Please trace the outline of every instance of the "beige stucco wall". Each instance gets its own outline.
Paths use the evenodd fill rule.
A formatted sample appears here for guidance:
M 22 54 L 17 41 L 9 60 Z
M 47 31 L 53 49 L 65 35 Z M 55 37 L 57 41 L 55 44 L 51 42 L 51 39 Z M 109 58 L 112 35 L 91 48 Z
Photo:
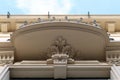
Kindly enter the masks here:
M 52 15 L 50 16 L 51 18 L 54 17 L 57 19 L 65 19 L 65 16 L 68 16 L 68 19 L 78 20 L 82 17 L 84 22 L 88 22 L 91 23 L 94 19 L 97 20 L 98 23 L 107 31 L 108 31 L 108 24 L 111 23 L 109 24 L 114 24 L 115 26 L 115 32 L 119 32 L 120 30 L 120 26 L 119 28 L 120 24 L 120 15 L 91 15 L 91 16 L 88 20 L 88 16 L 86 15 Z M 5 15 L 0 15 L 0 26 L 1 27 L 1 24 L 7 23 L 7 28 L 8 26 L 7 30 L 8 29 L 7 31 L 12 32 L 16 30 L 17 29 L 17 25 L 24 23 L 24 21 L 28 21 L 28 23 L 32 23 L 37 21 L 38 18 L 44 19 L 48 19 L 48 16 L 46 15 L 11 15 L 10 18 L 6 18 L 8 17 Z M 1 32 L 1 28 L 0 27 L 0 29 Z

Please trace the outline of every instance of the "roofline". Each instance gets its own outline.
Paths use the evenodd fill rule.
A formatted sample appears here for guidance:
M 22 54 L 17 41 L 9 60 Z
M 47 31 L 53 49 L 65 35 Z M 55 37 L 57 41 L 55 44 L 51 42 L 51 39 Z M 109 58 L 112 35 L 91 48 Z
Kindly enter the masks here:
M 88 14 L 49 14 L 52 16 L 88 16 Z M 11 16 L 49 16 L 46 14 L 11 14 Z M 120 14 L 92 14 L 89 16 L 120 16 Z M 6 16 L 8 14 L 0 14 L 0 16 Z

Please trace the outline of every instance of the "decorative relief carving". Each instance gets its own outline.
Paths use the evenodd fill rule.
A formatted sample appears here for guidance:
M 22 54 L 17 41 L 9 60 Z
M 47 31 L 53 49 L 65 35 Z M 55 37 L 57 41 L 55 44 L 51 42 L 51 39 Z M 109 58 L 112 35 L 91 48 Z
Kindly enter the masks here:
M 77 51 L 74 49 L 73 49 L 71 45 L 66 42 L 68 41 L 61 36 L 59 36 L 48 49 L 46 53 L 48 57 L 50 57 L 55 54 L 65 54 L 70 55 L 68 56 L 72 58 L 76 55 Z
M 49 61 L 53 60 L 54 62 L 54 60 L 58 62 L 61 61 L 66 61 L 67 59 L 68 63 L 73 63 L 74 60 L 71 58 L 73 58 L 77 55 L 78 51 L 77 51 L 74 49 L 73 49 L 71 45 L 66 42 L 68 41 L 61 36 L 60 36 L 58 37 L 57 37 L 56 41 L 55 39 L 52 45 L 48 48 L 46 52 L 42 53 L 47 56 L 45 57 L 48 59 L 48 63 L 52 63 Z M 47 58 L 52 58 L 50 60 Z
M 51 59 L 47 59 L 47 63 L 50 64 L 73 64 L 74 63 L 74 59 L 68 57 L 70 56 L 66 54 L 56 54 L 52 55 L 52 58 Z
M 52 54 L 52 59 L 51 59 L 54 64 L 67 64 L 69 57 L 67 54 L 54 54 L 53 56 Z

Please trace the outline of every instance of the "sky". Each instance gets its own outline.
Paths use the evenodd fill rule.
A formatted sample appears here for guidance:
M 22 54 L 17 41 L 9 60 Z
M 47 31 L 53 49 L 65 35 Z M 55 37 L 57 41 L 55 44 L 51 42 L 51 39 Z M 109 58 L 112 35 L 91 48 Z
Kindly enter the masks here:
M 7 14 L 7 12 L 10 12 L 10 14 L 48 14 L 48 10 L 50 14 L 87 14 L 89 10 L 90 14 L 120 14 L 120 0 L 0 0 L 0 14 Z

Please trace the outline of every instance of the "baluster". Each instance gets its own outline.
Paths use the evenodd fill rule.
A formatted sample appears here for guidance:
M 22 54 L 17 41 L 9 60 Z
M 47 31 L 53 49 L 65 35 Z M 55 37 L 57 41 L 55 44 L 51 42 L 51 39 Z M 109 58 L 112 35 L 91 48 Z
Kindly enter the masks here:
M 119 54 L 117 52 L 117 64 L 119 61 Z
M 120 54 L 118 52 L 118 63 L 120 63 Z
M 3 55 L 2 58 L 2 64 L 5 64 L 5 55 Z
M 107 57 L 106 60 L 108 63 L 110 60 L 110 54 L 107 54 L 106 57 Z
M 9 60 L 9 56 L 8 54 L 6 60 Z
M 116 65 L 117 61 L 117 54 L 114 54 L 114 62 Z
M 9 64 L 10 56 L 8 54 L 6 59 L 7 63 L 8 64 Z
M 0 54 L 0 62 L 2 58 L 2 57 Z
M 110 63 L 113 63 L 113 54 L 110 54 Z
M 14 56 L 12 54 L 10 58 L 11 59 L 9 59 L 11 64 L 12 64 L 14 60 Z

